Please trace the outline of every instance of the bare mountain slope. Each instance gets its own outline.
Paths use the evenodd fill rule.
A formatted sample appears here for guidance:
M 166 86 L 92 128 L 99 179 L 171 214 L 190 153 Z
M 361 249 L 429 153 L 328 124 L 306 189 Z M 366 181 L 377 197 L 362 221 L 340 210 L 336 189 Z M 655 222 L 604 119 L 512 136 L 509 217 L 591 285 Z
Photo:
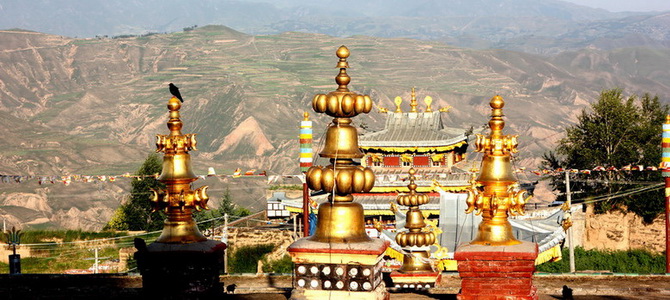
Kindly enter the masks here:
M 71 174 L 104 175 L 134 172 L 149 152 L 154 150 L 154 134 L 167 132 L 166 100 L 170 97 L 166 84 L 173 82 L 180 88 L 186 102 L 181 111 L 186 133 L 198 133 L 199 151 L 192 152 L 195 172 L 203 175 L 211 165 L 220 173 L 229 173 L 236 168 L 266 170 L 271 174 L 297 172 L 299 122 L 304 111 L 311 111 L 310 101 L 314 94 L 335 90 L 335 49 L 345 43 L 351 50 L 351 89 L 370 94 L 378 106 L 392 108 L 395 95 L 408 99 L 411 87 L 416 87 L 419 97 L 433 96 L 435 107 L 449 105 L 453 107 L 443 118 L 448 127 L 481 129 L 488 119 L 490 98 L 498 93 L 504 97 L 508 132 L 520 135 L 520 165 L 535 167 L 541 154 L 554 146 L 565 126 L 573 123 L 578 112 L 596 98 L 601 89 L 621 87 L 628 93 L 653 92 L 666 101 L 670 91 L 670 50 L 630 48 L 611 51 L 587 50 L 568 52 L 550 58 L 503 50 L 468 50 L 428 41 L 366 37 L 336 38 L 324 35 L 292 32 L 285 34 L 249 36 L 222 26 L 206 26 L 189 32 L 114 39 L 71 39 L 30 32 L 1 32 L 0 68 L 7 71 L 0 73 L 0 126 L 6 128 L 0 139 L 5 147 L 0 154 L 0 174 L 53 175 Z M 55 226 L 65 226 L 74 214 L 83 217 L 70 223 L 94 227 L 104 224 L 84 220 L 106 217 L 121 202 L 124 188 L 112 186 L 84 184 L 53 188 L 47 193 L 49 210 L 42 206 L 18 207 L 14 200 L 0 207 L 2 215 L 14 215 L 25 222 L 40 218 Z M 262 209 L 263 183 L 240 184 L 241 205 Z M 40 185 L 0 185 L 0 201 L 13 197 L 13 193 L 39 194 Z M 366 123 L 371 130 L 381 128 L 384 115 L 375 112 L 355 119 L 356 124 Z M 319 114 L 313 114 L 316 143 L 331 119 Z M 213 200 L 222 195 L 224 187 L 213 193 Z

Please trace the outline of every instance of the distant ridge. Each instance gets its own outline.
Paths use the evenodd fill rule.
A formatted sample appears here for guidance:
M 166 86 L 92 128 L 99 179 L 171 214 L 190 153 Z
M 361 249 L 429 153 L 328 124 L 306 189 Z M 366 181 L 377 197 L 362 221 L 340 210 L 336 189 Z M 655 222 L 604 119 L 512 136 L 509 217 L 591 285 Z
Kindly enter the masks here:
M 430 0 L 408 1 L 399 0 L 371 1 L 345 0 L 335 5 L 330 1 L 236 1 L 212 0 L 193 3 L 176 0 L 152 0 L 142 1 L 120 0 L 89 0 L 86 5 L 79 5 L 75 2 L 56 2 L 45 0 L 36 0 L 27 2 L 17 1 L 2 4 L 0 11 L 0 28 L 22 28 L 71 37 L 122 36 L 172 32 L 187 30 L 195 25 L 222 24 L 248 34 L 275 34 L 290 31 L 318 33 L 342 37 L 361 35 L 394 38 L 402 37 L 443 41 L 460 47 L 481 48 L 500 48 L 546 55 L 593 46 L 608 50 L 612 47 L 627 47 L 625 41 L 614 44 L 596 42 L 601 37 L 630 39 L 635 36 L 639 46 L 667 47 L 668 22 L 641 24 L 635 17 L 647 18 L 667 14 L 658 12 L 640 13 L 621 12 L 615 13 L 555 0 L 482 0 L 472 1 L 450 0 Z

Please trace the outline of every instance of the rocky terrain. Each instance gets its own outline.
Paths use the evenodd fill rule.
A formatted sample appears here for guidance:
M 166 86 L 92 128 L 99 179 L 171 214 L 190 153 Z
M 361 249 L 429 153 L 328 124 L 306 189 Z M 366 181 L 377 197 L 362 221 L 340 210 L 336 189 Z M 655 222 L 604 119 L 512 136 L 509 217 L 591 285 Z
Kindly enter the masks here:
M 565 127 L 573 123 L 577 114 L 604 89 L 620 87 L 628 94 L 648 92 L 659 95 L 665 102 L 670 94 L 670 51 L 666 48 L 618 48 L 614 50 L 583 49 L 547 57 L 505 50 L 474 50 L 459 48 L 435 41 L 359 36 L 340 38 L 319 34 L 291 32 L 273 35 L 247 35 L 222 26 L 205 26 L 189 31 L 138 37 L 77 39 L 25 31 L 0 31 L 0 98 L 1 124 L 5 129 L 0 139 L 5 147 L 0 153 L 0 174 L 21 175 L 117 175 L 134 172 L 153 149 L 154 134 L 166 132 L 168 83 L 173 82 L 180 87 L 185 103 L 182 112 L 185 133 L 198 133 L 199 150 L 192 153 L 196 173 L 205 175 L 210 165 L 220 173 L 231 173 L 235 168 L 265 170 L 270 174 L 297 174 L 298 127 L 304 111 L 311 111 L 310 101 L 314 94 L 335 90 L 335 50 L 344 43 L 351 49 L 350 70 L 352 90 L 370 94 L 377 106 L 392 108 L 395 95 L 409 100 L 410 89 L 415 86 L 419 97 L 432 96 L 434 107 L 450 105 L 452 109 L 442 117 L 449 127 L 481 129 L 488 119 L 490 98 L 498 93 L 506 99 L 507 132 L 520 135 L 519 166 L 536 167 L 541 154 L 555 145 Z M 30 184 L 0 184 L 0 216 L 25 223 L 34 222 L 47 226 L 99 228 L 123 198 L 128 181 L 39 186 L 34 179 Z M 242 205 L 259 210 L 264 207 L 257 189 L 268 187 L 265 181 L 231 181 L 218 183 L 220 192 L 229 185 L 231 192 L 248 195 L 239 199 Z M 381 128 L 384 116 L 376 111 L 354 120 L 372 130 Z M 329 120 L 321 115 L 313 115 L 315 136 L 318 140 Z

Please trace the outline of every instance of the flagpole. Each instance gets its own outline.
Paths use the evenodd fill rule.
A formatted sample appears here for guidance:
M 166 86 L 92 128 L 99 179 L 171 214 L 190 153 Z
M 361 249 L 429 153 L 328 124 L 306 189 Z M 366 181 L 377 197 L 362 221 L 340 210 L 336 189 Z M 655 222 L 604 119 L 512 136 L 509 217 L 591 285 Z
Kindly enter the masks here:
M 662 152 L 661 173 L 665 180 L 665 213 L 666 257 L 666 273 L 670 273 L 670 258 L 669 254 L 670 250 L 670 115 L 667 115 L 664 123 L 662 126 Z
M 312 132 L 312 121 L 309 120 L 309 112 L 304 112 L 300 127 L 300 167 L 302 173 L 305 174 L 312 165 L 312 159 L 313 155 L 312 150 L 312 143 L 313 139 Z M 309 191 L 304 175 L 303 176 L 303 214 L 302 218 L 303 228 L 303 236 L 305 237 L 309 236 Z

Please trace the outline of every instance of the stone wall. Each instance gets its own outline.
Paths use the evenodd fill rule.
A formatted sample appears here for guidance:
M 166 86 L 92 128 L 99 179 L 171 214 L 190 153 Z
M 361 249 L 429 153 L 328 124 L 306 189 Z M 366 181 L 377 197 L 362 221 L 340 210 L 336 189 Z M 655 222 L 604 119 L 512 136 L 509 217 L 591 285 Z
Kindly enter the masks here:
M 250 245 L 271 244 L 275 244 L 275 250 L 266 257 L 270 260 L 276 260 L 281 258 L 288 253 L 287 250 L 288 246 L 296 240 L 291 230 L 256 229 L 250 228 L 232 228 L 229 230 L 228 243 L 228 251 L 235 251 L 236 248 Z
M 665 215 L 663 214 L 656 218 L 652 224 L 644 224 L 642 218 L 632 213 L 627 213 L 619 211 L 611 212 L 603 214 L 594 214 L 592 206 L 587 206 L 585 216 L 584 231 L 582 235 L 581 244 L 586 249 L 618 250 L 643 249 L 659 253 L 665 251 Z

